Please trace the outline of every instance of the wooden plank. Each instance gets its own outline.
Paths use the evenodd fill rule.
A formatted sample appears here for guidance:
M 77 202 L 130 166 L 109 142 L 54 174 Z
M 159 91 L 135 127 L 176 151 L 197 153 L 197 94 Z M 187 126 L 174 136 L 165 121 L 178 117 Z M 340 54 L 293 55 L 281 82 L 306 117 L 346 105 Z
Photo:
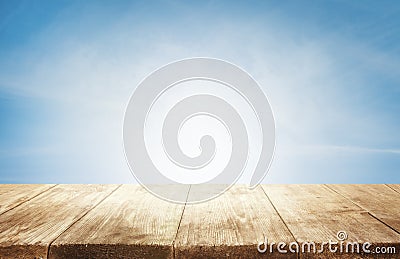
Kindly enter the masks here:
M 359 206 L 367 211 L 374 216 L 400 233 L 400 196 L 397 192 L 385 185 L 370 184 L 348 185 L 338 185 L 333 184 L 327 186 L 330 188 L 349 199 Z
M 296 253 L 280 254 L 275 245 L 273 253 L 260 254 L 257 250 L 257 244 L 267 239 L 269 244 L 282 242 L 288 244 L 297 240 L 300 246 L 307 242 L 314 242 L 319 249 L 322 242 L 337 241 L 336 237 L 337 231 L 346 231 L 348 238 L 345 242 L 369 242 L 376 246 L 394 246 L 397 250 L 397 255 L 387 254 L 387 258 L 397 257 L 400 250 L 400 235 L 395 231 L 398 226 L 399 204 L 400 193 L 396 192 L 400 185 L 265 185 L 252 191 L 243 186 L 235 186 L 222 196 L 208 202 L 186 206 L 165 202 L 153 196 L 138 186 L 125 185 L 117 189 L 118 185 L 65 185 L 51 186 L 38 192 L 35 186 L 26 186 L 19 190 L 14 186 L 0 186 L 0 205 L 6 209 L 0 216 L 0 258 L 46 258 L 48 250 L 50 258 L 103 258 L 198 257 L 297 257 Z M 329 253 L 326 246 L 324 254 L 316 254 L 312 252 L 300 253 L 301 258 L 336 258 L 339 253 Z M 341 258 L 368 257 L 380 257 L 375 254 L 366 255 L 340 254 Z M 211 188 L 204 188 L 203 192 L 209 192 Z M 269 195 L 270 202 L 264 191 Z
M 6 212 L 0 216 L 0 258 L 46 258 L 49 244 L 59 236 L 63 232 L 92 208 L 118 187 L 117 185 L 58 185 L 53 188 L 21 205 L 13 209 Z
M 185 206 L 164 201 L 154 196 L 138 185 L 124 185 L 110 196 L 78 222 L 60 236 L 50 247 L 50 258 L 162 258 L 173 257 L 173 244 L 182 214 L 184 207 Z
M 56 185 L 52 184 L 0 184 L 0 215 L 5 212 L 14 208 L 29 200 L 38 195 L 46 191 Z
M 395 246 L 398 252 L 399 250 L 400 235 L 370 215 L 364 210 L 345 198 L 324 186 L 320 185 L 262 185 L 263 188 L 269 197 L 291 232 L 300 245 L 300 258 L 306 258 L 337 257 L 339 254 L 330 252 L 326 245 L 322 254 L 314 253 L 313 250 L 309 251 L 305 245 L 305 254 L 301 249 L 301 245 L 314 242 L 319 251 L 323 242 L 338 241 L 337 234 L 340 231 L 345 231 L 348 237 L 344 242 L 356 242 L 361 243 L 370 242 L 374 246 Z M 342 253 L 340 258 L 353 258 L 360 256 L 350 253 Z M 376 257 L 376 254 L 366 254 L 362 257 Z
M 399 193 L 400 193 L 400 184 L 388 184 L 387 186 L 394 190 L 395 191 Z
M 175 243 L 176 258 L 222 258 L 227 257 L 242 258 L 267 257 L 276 258 L 283 255 L 276 252 L 269 253 L 268 249 L 266 253 L 259 253 L 256 246 L 261 242 L 266 242 L 270 243 L 279 241 L 290 242 L 294 240 L 284 224 L 281 220 L 266 196 L 260 187 L 250 191 L 246 186 L 234 186 L 228 191 L 217 198 L 207 202 L 196 204 L 186 206 L 184 212 Z M 202 191 L 209 192 L 210 188 L 205 187 Z M 292 254 L 288 257 L 296 258 L 297 254 Z M 192 190 L 189 195 L 193 194 Z

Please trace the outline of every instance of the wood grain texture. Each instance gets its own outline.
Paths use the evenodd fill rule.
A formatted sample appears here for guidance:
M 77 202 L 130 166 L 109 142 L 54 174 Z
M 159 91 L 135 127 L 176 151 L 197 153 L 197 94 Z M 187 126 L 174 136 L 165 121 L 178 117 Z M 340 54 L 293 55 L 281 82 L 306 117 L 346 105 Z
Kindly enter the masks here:
M 321 185 L 262 185 L 263 188 L 269 197 L 291 232 L 300 245 L 306 244 L 308 242 L 315 242 L 318 250 L 324 242 L 328 242 L 329 240 L 338 241 L 337 234 L 340 231 L 345 231 L 348 236 L 347 242 L 369 242 L 376 246 L 395 246 L 399 252 L 400 235 L 373 217 L 364 209 L 326 187 Z M 361 256 L 349 253 L 341 254 L 328 252 L 326 248 L 323 254 L 319 254 L 308 252 L 306 248 L 304 253 L 300 253 L 300 258 L 335 258 L 340 255 L 343 258 L 352 258 Z M 368 254 L 361 257 L 380 257 L 376 255 Z M 392 258 L 393 255 L 386 255 Z
M 119 186 L 115 185 L 57 185 L 49 190 L 21 205 L 0 215 L 0 258 L 46 258 L 49 244 L 75 222 Z
M 400 184 L 388 184 L 387 186 L 397 192 L 400 193 Z
M 0 216 L 0 258 L 97 258 L 253 258 L 257 257 L 266 258 L 289 257 L 298 258 L 400 258 L 400 234 L 398 233 L 400 209 L 400 185 L 265 185 L 249 191 L 246 186 L 235 186 L 218 198 L 203 203 L 186 206 L 167 202 L 156 198 L 138 185 L 0 185 L 0 209 L 5 208 Z M 396 247 L 397 254 L 372 254 L 330 253 L 326 245 L 323 253 L 278 253 L 276 243 L 283 242 L 287 245 L 293 242 L 301 246 L 307 242 L 314 242 L 318 250 L 323 242 L 338 241 L 336 236 L 338 231 L 345 231 L 348 236 L 347 242 L 370 242 L 374 246 Z M 257 252 L 257 243 L 268 241 L 268 250 L 264 254 Z M 219 189 L 206 187 L 197 191 L 208 192 Z M 193 198 L 194 192 L 189 192 L 188 199 Z M 274 253 L 269 253 L 269 249 L 272 244 Z
M 50 258 L 108 258 L 112 257 L 119 258 L 164 258 L 173 257 L 173 242 L 175 238 L 184 207 L 185 206 L 164 201 L 154 196 L 138 185 L 124 185 L 110 196 L 78 222 L 60 236 L 52 245 L 50 249 Z
M 175 243 L 176 258 L 222 258 L 227 257 L 240 258 L 269 257 L 273 258 L 283 256 L 277 252 L 262 254 L 257 251 L 257 246 L 259 242 L 265 242 L 267 238 L 269 242 L 285 241 L 289 243 L 294 240 L 284 224 L 281 220 L 261 188 L 259 187 L 254 190 L 250 190 L 245 186 L 235 186 L 219 197 L 205 203 L 186 205 Z M 296 254 L 292 254 L 288 256 L 296 259 Z M 207 192 L 211 190 L 206 187 L 203 191 Z
M 400 194 L 392 189 L 385 185 L 369 184 L 360 184 L 358 185 L 329 185 L 327 186 L 355 203 L 355 204 L 369 212 L 372 215 L 393 228 L 400 234 L 400 206 L 397 205 L 400 204 Z
M 56 185 L 52 184 L 22 184 L 24 185 L 18 184 L 2 184 L 0 187 L 0 215 L 5 212 L 16 207 L 38 195 L 46 191 Z

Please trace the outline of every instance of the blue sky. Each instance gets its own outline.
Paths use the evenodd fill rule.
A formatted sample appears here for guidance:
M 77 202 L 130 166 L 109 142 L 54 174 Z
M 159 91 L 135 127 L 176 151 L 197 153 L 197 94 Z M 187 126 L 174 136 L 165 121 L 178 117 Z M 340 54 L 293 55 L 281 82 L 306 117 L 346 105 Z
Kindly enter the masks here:
M 196 56 L 214 57 L 230 61 L 245 69 L 256 79 L 269 99 L 276 119 L 277 141 L 275 158 L 264 183 L 400 183 L 400 3 L 395 1 L 196 1 L 11 1 L 0 0 L 0 183 L 129 183 L 134 181 L 125 161 L 122 144 L 122 120 L 125 106 L 136 85 L 146 76 L 159 67 L 175 60 Z

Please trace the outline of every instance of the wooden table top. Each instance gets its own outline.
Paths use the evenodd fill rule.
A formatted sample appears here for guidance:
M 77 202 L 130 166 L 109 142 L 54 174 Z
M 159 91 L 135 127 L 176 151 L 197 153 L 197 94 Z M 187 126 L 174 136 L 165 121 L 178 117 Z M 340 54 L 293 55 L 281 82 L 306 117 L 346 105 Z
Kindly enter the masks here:
M 138 185 L 0 185 L 0 258 L 219 258 L 223 257 L 242 258 L 355 258 L 359 257 L 400 258 L 400 184 L 394 185 L 262 185 L 252 190 L 242 185 L 236 185 L 219 197 L 207 202 L 191 205 L 175 204 L 158 199 Z M 361 244 L 369 243 L 368 252 L 356 253 L 324 250 L 320 253 L 306 248 L 313 243 L 318 250 L 330 241 L 347 244 L 354 242 Z M 282 249 L 278 252 L 278 245 L 281 241 Z M 267 251 L 261 251 L 267 246 Z M 306 251 L 300 250 L 304 246 Z

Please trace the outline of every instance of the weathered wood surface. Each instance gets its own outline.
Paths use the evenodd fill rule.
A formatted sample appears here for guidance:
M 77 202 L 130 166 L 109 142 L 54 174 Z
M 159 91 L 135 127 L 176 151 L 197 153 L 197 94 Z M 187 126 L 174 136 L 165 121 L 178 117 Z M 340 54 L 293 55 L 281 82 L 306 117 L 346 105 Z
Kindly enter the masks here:
M 111 195 L 97 207 L 92 210 L 83 218 L 66 231 L 53 242 L 50 251 L 50 258 L 108 258 L 112 257 L 137 258 L 160 258 L 173 257 L 173 249 L 172 247 L 183 211 L 185 205 L 180 205 L 161 200 L 149 193 L 144 189 L 137 185 L 124 185 Z
M 190 205 L 186 205 L 175 243 L 176 256 L 184 258 L 207 258 L 236 257 L 248 258 L 259 257 L 265 257 L 265 254 L 258 253 L 257 248 L 258 243 L 266 241 L 267 237 L 269 242 L 279 242 L 281 241 L 289 243 L 294 240 L 289 231 L 284 224 L 265 195 L 260 186 L 254 190 L 250 190 L 245 186 L 234 186 L 225 194 L 205 203 Z M 278 257 L 283 255 L 276 253 L 270 253 L 268 257 Z M 296 253 L 291 256 L 296 259 Z M 208 191 L 206 187 L 204 191 Z
M 115 185 L 58 185 L 15 208 L 4 213 L 0 217 L 0 252 L 1 258 L 46 258 L 49 245 L 61 234 L 86 213 L 95 206 L 118 187 Z
M 387 185 L 388 187 L 399 193 L 400 193 L 400 184 L 391 184 Z
M 46 185 L 32 184 L 21 185 L 15 184 L 5 184 L 1 185 L 0 192 L 0 215 L 7 211 L 16 207 L 29 200 L 51 188 L 56 185 L 52 185 L 48 184 Z
M 363 185 L 328 185 L 328 187 L 335 191 L 339 193 L 350 200 L 360 207 L 369 212 L 370 214 L 394 229 L 400 234 L 400 193 L 395 192 L 394 190 L 385 185 L 369 185 L 365 184 Z M 393 216 L 397 214 L 397 217 Z
M 219 197 L 207 202 L 190 205 L 182 205 L 166 202 L 155 197 L 137 185 L 0 185 L 0 258 L 219 258 L 223 257 L 242 258 L 276 258 L 280 257 L 307 258 L 348 258 L 371 257 L 400 258 L 400 245 L 399 223 L 400 213 L 400 185 L 263 185 L 251 190 L 244 186 L 235 186 Z M 372 254 L 330 253 L 326 247 L 322 254 L 305 251 L 303 254 L 300 246 L 309 242 L 315 242 L 317 250 L 323 242 L 338 241 L 337 236 L 338 231 L 345 231 L 348 237 L 345 242 L 369 242 L 373 244 L 372 249 L 376 246 L 394 247 L 397 252 L 384 255 Z M 300 252 L 278 253 L 276 243 L 281 243 L 299 245 Z M 257 248 L 258 243 L 266 241 L 269 245 L 266 253 L 258 253 Z M 273 252 L 268 252 L 272 244 Z M 188 198 L 194 194 L 189 191 Z M 289 250 L 287 245 L 283 250 Z
M 316 245 L 316 251 L 320 249 L 323 242 L 338 241 L 337 236 L 338 232 L 345 231 L 347 235 L 346 242 L 369 242 L 376 246 L 393 244 L 399 250 L 400 235 L 369 214 L 367 210 L 358 206 L 348 199 L 347 199 L 323 185 L 264 185 L 263 188 L 300 246 L 307 243 L 314 242 Z M 332 253 L 324 249 L 323 257 L 336 257 L 340 255 L 343 258 L 354 258 L 354 254 L 348 253 Z M 308 250 L 308 246 L 305 246 L 304 253 L 300 253 L 300 257 L 311 258 L 319 258 L 323 255 Z M 371 199 L 368 195 L 364 199 Z M 396 219 L 399 215 L 392 215 Z M 370 258 L 377 256 L 370 254 Z

